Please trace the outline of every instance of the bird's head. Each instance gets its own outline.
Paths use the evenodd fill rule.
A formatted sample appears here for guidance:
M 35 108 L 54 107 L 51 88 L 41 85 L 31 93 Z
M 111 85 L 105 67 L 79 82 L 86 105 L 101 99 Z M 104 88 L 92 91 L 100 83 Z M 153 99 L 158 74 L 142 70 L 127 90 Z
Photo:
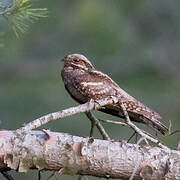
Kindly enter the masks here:
M 87 71 L 93 69 L 94 69 L 94 68 L 90 61 L 84 56 L 80 54 L 71 54 L 66 56 L 61 60 L 64 61 L 64 68 L 80 69 L 83 70 Z

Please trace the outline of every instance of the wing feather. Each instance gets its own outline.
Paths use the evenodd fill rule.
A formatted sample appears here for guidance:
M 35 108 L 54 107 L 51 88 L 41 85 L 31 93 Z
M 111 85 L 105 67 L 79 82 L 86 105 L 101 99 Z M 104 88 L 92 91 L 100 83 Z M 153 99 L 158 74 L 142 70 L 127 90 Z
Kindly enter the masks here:
M 84 74 L 80 77 L 78 77 L 78 80 L 73 82 L 73 86 L 81 93 L 81 95 L 89 99 L 93 99 L 96 100 L 108 97 L 109 96 L 116 96 L 119 98 L 119 102 L 123 102 L 124 105 L 127 110 L 131 120 L 138 122 L 144 123 L 153 127 L 160 131 L 163 135 L 164 134 L 169 130 L 157 119 L 161 119 L 160 115 L 144 105 L 131 96 L 117 85 L 110 77 L 103 73 L 99 71 L 94 71 Z M 124 118 L 122 110 L 119 105 L 120 104 L 113 104 L 105 107 L 105 109 L 103 109 L 99 110 L 109 114 L 110 114 L 122 117 Z

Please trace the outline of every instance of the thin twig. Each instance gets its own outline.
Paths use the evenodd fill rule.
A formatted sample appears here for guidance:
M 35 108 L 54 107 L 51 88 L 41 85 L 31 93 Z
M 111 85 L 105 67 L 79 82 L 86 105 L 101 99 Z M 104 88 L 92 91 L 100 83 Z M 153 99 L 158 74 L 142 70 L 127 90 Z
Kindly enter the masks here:
M 53 173 L 49 175 L 49 177 L 45 180 L 50 180 L 55 174 L 57 172 L 54 171 Z
M 176 130 L 172 132 L 171 133 L 172 127 L 172 122 L 173 121 L 169 120 L 169 125 L 168 132 L 169 132 L 168 136 L 170 136 L 180 132 L 180 130 Z
M 119 102 L 118 101 L 118 98 L 114 97 L 110 98 L 107 98 L 96 101 L 97 102 L 91 101 L 86 103 L 78 106 L 69 108 L 64 110 L 52 113 L 45 115 L 27 124 L 23 127 L 22 127 L 18 130 L 22 130 L 26 131 L 30 130 L 35 129 L 51 121 L 63 118 L 69 116 L 79 113 L 85 112 L 89 111 L 93 109 L 99 109 L 106 105 Z
M 150 136 L 145 133 L 134 124 L 132 123 L 130 119 L 126 109 L 123 103 L 120 104 L 120 105 L 123 111 L 125 118 L 126 123 L 134 130 L 142 137 L 145 139 L 143 140 L 149 140 L 154 143 L 155 143 L 159 146 L 165 149 L 169 149 L 169 148 L 159 142 L 159 140 L 155 139 L 154 138 Z M 147 141 L 146 142 L 147 144 Z
M 34 129 L 39 127 L 49 122 L 49 121 L 56 120 L 62 118 L 79 113 L 86 112 L 87 112 L 93 109 L 99 109 L 109 104 L 118 103 L 118 98 L 113 96 L 114 97 L 106 98 L 97 101 L 93 101 L 93 100 L 84 104 L 74 107 L 69 108 L 64 110 L 52 113 L 49 114 L 41 117 L 29 123 L 23 127 L 17 130 L 22 130 L 26 131 Z M 169 149 L 158 141 L 158 140 L 151 137 L 145 133 L 134 124 L 131 122 L 129 116 L 125 107 L 123 103 L 120 104 L 120 105 L 124 113 L 125 119 L 127 124 L 133 129 L 140 135 L 146 139 L 150 140 L 150 141 L 155 143 L 161 147 L 167 149 Z M 103 128 L 99 128 L 99 130 L 101 133 L 102 134 L 101 130 L 105 128 L 101 127 Z M 101 125 L 97 125 L 97 127 L 103 126 Z M 107 136 L 103 138 L 107 138 L 111 139 Z
M 100 119 L 98 117 L 98 120 L 103 122 L 106 123 L 116 124 L 116 125 L 129 126 L 127 124 L 119 121 L 108 120 Z
M 95 125 L 96 127 L 96 122 L 92 120 L 89 118 L 91 121 L 91 126 L 90 133 L 90 137 L 93 137 L 94 131 Z M 87 113 L 86 114 L 85 112 L 86 116 L 88 116 Z
M 128 124 L 122 122 L 109 120 L 97 119 L 100 121 L 104 122 L 105 123 L 109 123 L 117 125 L 126 126 L 127 128 Z M 135 130 L 134 132 L 127 141 L 128 142 L 133 138 L 135 134 L 137 134 Z
M 173 135 L 177 133 L 180 133 L 180 130 L 176 130 L 167 135 L 169 136 Z
M 169 134 L 171 134 L 172 123 L 170 119 L 169 121 L 169 125 L 168 130 Z
M 137 134 L 135 130 L 132 135 L 131 135 L 127 141 L 128 144 L 132 138 L 133 138 L 135 134 Z
M 42 171 L 38 170 L 38 180 L 41 180 L 41 172 Z
M 125 127 L 129 126 L 128 127 L 130 126 L 126 123 L 121 122 L 117 121 L 108 120 L 98 119 L 98 120 L 103 122 L 106 123 L 110 123 L 118 125 L 127 126 Z M 137 135 L 139 134 L 135 131 L 130 137 L 127 141 L 128 142 L 132 139 L 135 134 Z M 141 129 L 142 132 L 149 135 L 150 137 L 151 135 L 149 133 L 142 130 Z M 137 141 L 137 136 L 136 138 L 136 143 Z
M 101 134 L 103 138 L 103 139 L 107 140 L 111 140 L 109 136 L 106 132 L 105 130 L 97 118 L 89 111 L 90 112 L 87 112 L 85 113 L 89 119 L 90 119 L 93 124 L 95 124 Z

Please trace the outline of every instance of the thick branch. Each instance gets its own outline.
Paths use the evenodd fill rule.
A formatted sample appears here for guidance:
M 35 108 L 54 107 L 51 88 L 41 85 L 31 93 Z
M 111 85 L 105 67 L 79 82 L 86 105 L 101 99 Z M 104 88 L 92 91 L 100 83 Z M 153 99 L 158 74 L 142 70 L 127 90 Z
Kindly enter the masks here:
M 45 115 L 29 123 L 23 127 L 18 130 L 28 131 L 39 127 L 49 122 L 50 121 L 55 120 L 69 116 L 79 113 L 80 113 L 84 112 L 92 122 L 96 124 L 97 127 L 105 140 L 110 140 L 109 136 L 108 135 L 105 131 L 103 127 L 100 123 L 99 120 L 90 113 L 90 110 L 95 109 L 99 109 L 104 108 L 104 106 L 115 103 L 119 103 L 117 102 L 119 101 L 117 97 L 112 96 L 107 98 L 101 99 L 96 101 L 92 100 L 86 103 L 81 105 L 56 112 Z M 126 119 L 126 124 L 134 130 L 146 140 L 146 139 L 157 144 L 161 147 L 169 149 L 168 148 L 162 144 L 157 140 L 145 133 L 136 126 L 130 120 L 127 112 L 123 104 L 121 106 L 124 112 Z M 93 130 L 93 127 L 90 129 Z
M 19 131 L 0 131 L 0 168 L 9 167 L 17 170 L 20 172 L 26 172 L 30 169 L 40 169 L 57 171 L 61 174 L 69 174 L 73 175 L 77 174 L 103 177 L 129 179 L 135 168 L 137 169 L 135 173 L 134 179 L 147 179 L 150 177 L 156 179 L 164 179 L 162 178 L 177 180 L 175 179 L 180 179 L 180 151 L 170 150 L 148 146 L 143 147 L 138 145 L 126 143 L 122 141 L 118 142 L 92 139 L 68 135 L 68 134 L 45 131 L 44 132 L 38 131 L 32 131 L 26 132 L 18 130 Z

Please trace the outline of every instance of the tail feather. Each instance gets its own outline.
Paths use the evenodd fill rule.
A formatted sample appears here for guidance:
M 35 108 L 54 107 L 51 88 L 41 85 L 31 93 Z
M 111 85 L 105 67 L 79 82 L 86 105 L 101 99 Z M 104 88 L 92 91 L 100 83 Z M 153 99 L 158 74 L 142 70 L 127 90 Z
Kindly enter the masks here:
M 149 126 L 150 126 L 156 129 L 164 135 L 168 133 L 168 128 L 162 123 L 158 120 L 154 118 L 150 119 L 142 116 L 139 118 L 142 119 L 146 125 L 147 124 Z
M 160 123 L 161 116 L 157 113 L 151 109 L 144 105 L 138 101 L 126 101 L 125 105 L 130 116 L 131 119 L 131 114 L 134 120 L 135 121 L 144 123 L 156 129 L 162 133 L 164 135 L 168 133 L 168 129 L 161 121 Z
M 144 107 L 140 109 L 142 110 L 138 110 L 137 108 L 127 109 L 128 111 L 129 116 L 131 120 L 136 122 L 145 124 L 153 128 L 154 128 L 160 132 L 164 135 L 168 133 L 168 129 L 161 121 L 160 123 L 161 116 L 157 113 L 151 110 L 150 108 L 143 106 Z M 119 117 L 124 118 L 124 116 L 121 108 L 120 110 L 118 105 L 109 105 L 105 108 L 98 110 L 108 114 L 114 115 Z

